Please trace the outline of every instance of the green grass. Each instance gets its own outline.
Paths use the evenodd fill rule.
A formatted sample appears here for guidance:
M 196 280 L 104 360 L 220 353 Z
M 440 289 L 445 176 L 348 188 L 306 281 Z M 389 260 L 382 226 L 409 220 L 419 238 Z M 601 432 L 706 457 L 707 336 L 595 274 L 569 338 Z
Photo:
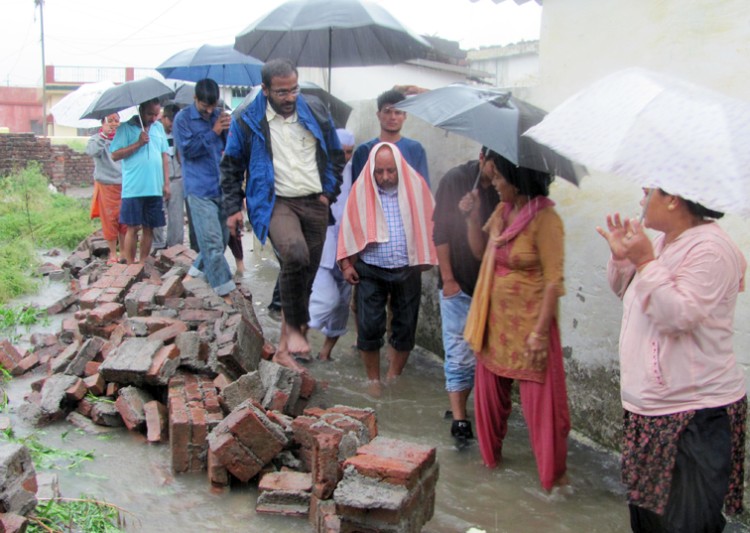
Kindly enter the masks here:
M 108 533 L 122 532 L 125 525 L 123 510 L 112 504 L 94 499 L 86 495 L 82 495 L 77 499 L 52 499 L 40 501 L 34 511 L 29 517 L 30 524 L 26 531 L 32 533 L 67 532 Z
M 16 342 L 20 337 L 19 327 L 23 327 L 27 330 L 33 325 L 39 323 L 46 324 L 49 320 L 45 311 L 41 310 L 34 306 L 16 307 L 16 308 L 0 305 L 0 337 L 8 337 L 12 342 Z
M 19 296 L 33 292 L 36 288 L 35 269 L 39 263 L 34 249 L 56 247 L 71 249 L 99 227 L 99 222 L 89 220 L 88 202 L 49 192 L 47 178 L 42 173 L 40 164 L 31 161 L 25 169 L 0 177 L 0 305 Z
M 3 441 L 20 444 L 29 449 L 33 461 L 36 469 L 47 470 L 59 470 L 64 469 L 71 470 L 80 467 L 83 462 L 94 460 L 94 452 L 81 450 L 67 450 L 56 448 L 43 444 L 39 439 L 38 433 L 33 434 L 23 437 L 16 437 L 12 429 L 12 427 L 0 433 L 0 441 Z

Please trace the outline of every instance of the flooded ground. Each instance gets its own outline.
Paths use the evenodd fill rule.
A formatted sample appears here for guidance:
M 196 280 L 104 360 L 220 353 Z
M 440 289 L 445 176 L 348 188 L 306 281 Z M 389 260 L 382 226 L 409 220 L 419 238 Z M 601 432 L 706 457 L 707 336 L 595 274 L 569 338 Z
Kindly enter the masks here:
M 315 378 L 327 384 L 320 400 L 328 405 L 339 404 L 376 408 L 380 435 L 437 447 L 440 470 L 434 518 L 424 528 L 427 533 L 456 533 L 475 528 L 489 532 L 570 532 L 613 533 L 630 531 L 623 489 L 619 482 L 618 457 L 571 437 L 568 463 L 574 494 L 563 497 L 548 497 L 540 490 L 534 461 L 520 409 L 514 411 L 504 449 L 504 463 L 494 471 L 483 467 L 476 444 L 457 452 L 449 435 L 450 423 L 443 415 L 449 404 L 443 388 L 442 362 L 433 354 L 417 349 L 413 354 L 401 379 L 384 389 L 382 397 L 374 400 L 364 392 L 364 371 L 352 345 L 355 340 L 352 327 L 349 334 L 341 339 L 333 352 L 334 362 L 312 362 L 309 367 Z M 134 516 L 129 519 L 128 531 L 154 532 L 167 531 L 194 532 L 298 532 L 311 530 L 306 520 L 255 515 L 256 488 L 241 485 L 221 494 L 212 494 L 205 475 L 171 475 L 168 445 L 149 445 L 143 436 L 120 429 L 93 436 L 76 431 L 65 422 L 38 430 L 26 426 L 11 413 L 17 434 L 37 433 L 44 442 L 56 447 L 92 450 L 96 459 L 73 471 L 58 471 L 62 493 L 70 498 L 86 492 L 126 508 Z M 278 340 L 279 322 L 266 311 L 278 270 L 269 248 L 250 250 L 250 237 L 246 236 L 246 273 L 243 281 L 253 292 L 256 312 L 269 339 Z M 14 379 L 9 388 L 12 409 L 18 407 L 33 378 Z M 39 303 L 60 288 L 55 284 L 44 289 Z M 311 340 L 315 351 L 322 343 L 322 336 L 313 331 Z M 44 327 L 55 332 L 60 328 L 58 319 Z M 739 525 L 731 525 L 726 531 L 744 531 Z

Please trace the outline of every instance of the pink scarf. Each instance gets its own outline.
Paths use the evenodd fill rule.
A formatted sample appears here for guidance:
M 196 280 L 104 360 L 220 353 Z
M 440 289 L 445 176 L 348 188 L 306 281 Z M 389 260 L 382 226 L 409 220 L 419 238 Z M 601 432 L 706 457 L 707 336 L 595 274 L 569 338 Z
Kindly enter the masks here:
M 496 249 L 495 254 L 495 273 L 503 277 L 511 272 L 507 266 L 514 239 L 518 236 L 534 218 L 538 212 L 545 208 L 555 206 L 554 202 L 548 198 L 543 196 L 536 196 L 520 209 L 512 224 L 505 227 L 495 242 Z M 513 207 L 512 204 L 503 202 L 500 206 L 501 210 L 501 218 L 504 224 L 508 219 Z M 488 241 L 489 246 L 492 241 Z

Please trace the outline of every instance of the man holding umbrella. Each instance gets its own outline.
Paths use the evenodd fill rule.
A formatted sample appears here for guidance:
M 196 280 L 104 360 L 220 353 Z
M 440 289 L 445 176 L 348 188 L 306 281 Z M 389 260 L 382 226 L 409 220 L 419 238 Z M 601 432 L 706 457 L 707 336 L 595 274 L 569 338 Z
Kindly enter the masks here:
M 110 147 L 113 161 L 122 161 L 122 201 L 120 213 L 120 223 L 128 225 L 124 243 L 124 254 L 128 264 L 134 263 L 138 241 L 138 230 L 142 227 L 143 233 L 140 245 L 139 263 L 144 263 L 150 252 L 153 236 L 153 228 L 166 225 L 163 210 L 163 199 L 169 199 L 169 167 L 167 138 L 161 123 L 156 120 L 161 110 L 158 97 L 139 104 L 139 115 L 132 118 L 118 128 Z
M 433 239 L 437 252 L 440 273 L 439 284 L 443 343 L 445 354 L 444 370 L 445 374 L 445 388 L 448 393 L 453 421 L 450 432 L 459 447 L 466 445 L 466 441 L 473 438 L 472 426 L 467 417 L 467 400 L 473 388 L 475 364 L 475 357 L 471 348 L 464 340 L 463 333 L 479 271 L 481 262 L 472 255 L 467 237 L 467 224 L 465 216 L 459 208 L 459 202 L 475 188 L 478 192 L 480 219 L 482 227 L 499 203 L 499 197 L 492 184 L 492 172 L 490 165 L 495 165 L 493 160 L 498 155 L 483 146 L 478 159 L 467 162 L 448 171 L 439 184 L 436 196 L 436 206 L 433 216 L 434 226 Z
M 326 109 L 318 109 L 300 95 L 297 68 L 287 59 L 276 59 L 266 63 L 262 70 L 262 91 L 240 116 L 232 121 L 224 156 L 221 163 L 221 183 L 228 228 L 233 233 L 242 222 L 243 184 L 247 173 L 246 199 L 249 218 L 256 236 L 263 244 L 269 237 L 280 262 L 280 285 L 283 320 L 276 361 L 293 366 L 297 365 L 289 354 L 309 355 L 310 348 L 306 338 L 306 325 L 309 320 L 309 299 L 314 278 L 318 268 L 330 215 L 330 207 L 340 192 L 343 153 L 333 123 Z

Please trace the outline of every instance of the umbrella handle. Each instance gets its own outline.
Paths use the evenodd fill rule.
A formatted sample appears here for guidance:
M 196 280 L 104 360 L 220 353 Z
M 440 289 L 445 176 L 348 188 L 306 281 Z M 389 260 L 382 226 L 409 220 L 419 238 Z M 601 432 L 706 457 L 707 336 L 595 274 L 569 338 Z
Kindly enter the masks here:
M 480 164 L 479 169 L 474 183 L 472 187 L 472 190 L 477 189 L 479 185 L 482 172 L 482 166 L 480 162 Z

